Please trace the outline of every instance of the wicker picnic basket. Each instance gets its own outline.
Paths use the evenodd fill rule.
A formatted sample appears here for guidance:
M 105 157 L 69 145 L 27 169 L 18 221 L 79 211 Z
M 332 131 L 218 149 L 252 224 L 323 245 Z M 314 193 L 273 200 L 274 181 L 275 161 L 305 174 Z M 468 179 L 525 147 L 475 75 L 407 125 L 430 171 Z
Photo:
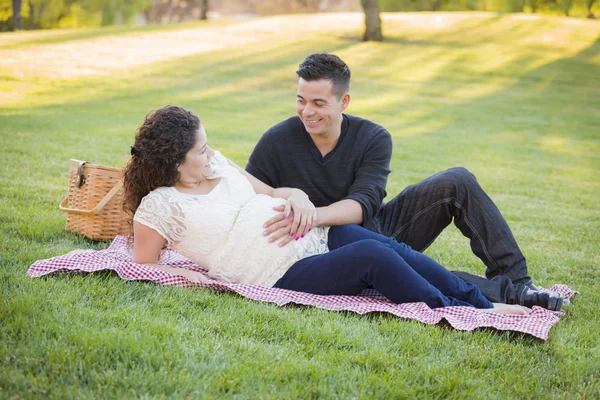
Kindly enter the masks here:
M 122 170 L 88 163 L 83 161 L 71 159 L 70 170 L 70 181 L 68 194 L 58 207 L 67 214 L 66 230 L 77 232 L 93 240 L 112 240 L 116 235 L 129 233 L 129 227 L 126 214 L 122 209 L 121 201 L 122 195 Z

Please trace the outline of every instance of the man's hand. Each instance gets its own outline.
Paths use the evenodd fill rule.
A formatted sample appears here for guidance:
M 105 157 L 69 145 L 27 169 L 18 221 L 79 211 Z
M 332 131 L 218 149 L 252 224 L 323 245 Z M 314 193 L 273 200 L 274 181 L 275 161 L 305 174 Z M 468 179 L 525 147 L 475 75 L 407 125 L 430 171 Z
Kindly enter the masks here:
M 269 220 L 264 224 L 265 230 L 264 235 L 267 236 L 271 235 L 268 242 L 274 242 L 284 237 L 286 238 L 278 244 L 281 248 L 286 245 L 292 240 L 298 240 L 304 237 L 313 227 L 317 226 L 318 222 L 317 210 L 304 192 L 294 189 L 293 193 L 289 196 L 285 205 L 274 207 L 275 210 L 283 213 L 278 215 Z

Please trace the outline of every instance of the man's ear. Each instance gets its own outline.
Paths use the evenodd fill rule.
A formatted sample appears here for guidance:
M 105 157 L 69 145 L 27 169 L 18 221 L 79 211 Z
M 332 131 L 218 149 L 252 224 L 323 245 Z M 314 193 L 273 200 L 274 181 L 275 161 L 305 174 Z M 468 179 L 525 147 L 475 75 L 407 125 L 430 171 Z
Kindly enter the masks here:
M 342 112 L 347 108 L 350 102 L 351 98 L 350 93 L 347 93 L 343 95 L 341 99 L 342 107 Z

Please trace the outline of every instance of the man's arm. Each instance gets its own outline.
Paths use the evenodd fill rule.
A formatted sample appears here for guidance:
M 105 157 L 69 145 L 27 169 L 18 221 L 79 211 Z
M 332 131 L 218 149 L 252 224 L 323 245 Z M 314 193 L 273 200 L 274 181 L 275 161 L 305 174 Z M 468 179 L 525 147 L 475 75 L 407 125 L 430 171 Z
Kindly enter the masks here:
M 347 224 L 363 224 L 375 216 L 379 210 L 386 193 L 385 188 L 390 171 L 389 167 L 392 151 L 392 144 L 391 135 L 381 127 L 381 131 L 366 145 L 361 157 L 361 161 L 355 175 L 354 181 L 350 187 L 346 196 L 341 200 L 324 207 L 317 208 L 317 225 L 322 226 L 333 226 Z M 283 232 L 281 228 L 284 218 L 280 215 L 269 220 L 266 225 L 268 235 L 277 231 Z M 278 234 L 274 234 L 275 240 L 279 238 Z M 283 207 L 275 210 L 283 211 Z
M 363 152 L 360 164 L 356 172 L 354 181 L 350 187 L 346 196 L 341 200 L 329 206 L 330 207 L 335 206 L 340 203 L 348 201 L 353 201 L 359 204 L 362 210 L 362 217 L 360 220 L 362 224 L 366 223 L 376 216 L 386 195 L 386 189 L 387 179 L 390 172 L 390 164 L 392 152 L 392 141 L 391 136 L 385 129 L 381 128 L 381 130 L 368 144 Z
M 267 131 L 259 140 L 252 152 L 246 165 L 245 170 L 254 177 L 266 184 L 273 187 L 276 186 L 273 175 L 275 170 L 269 157 L 269 150 L 268 137 L 269 131 Z
M 355 200 L 345 199 L 324 207 L 317 207 L 317 224 L 320 226 L 334 226 L 348 224 L 362 224 L 363 220 L 363 209 L 361 204 Z
M 347 199 L 348 200 L 342 200 L 325 207 L 317 207 L 313 225 L 306 223 L 302 228 L 309 228 L 307 232 L 315 226 L 334 226 L 348 224 L 362 224 L 363 214 L 363 210 L 361 204 L 356 201 Z M 289 236 L 279 244 L 283 246 L 293 239 L 287 233 L 294 232 L 296 224 L 292 223 L 292 228 L 289 228 L 291 219 L 283 214 L 279 214 L 268 221 L 264 224 L 266 236 L 272 235 L 269 240 L 271 242 L 278 240 L 284 236 Z M 275 211 L 285 212 L 285 206 L 274 207 Z M 302 238 L 304 235 L 295 235 L 293 236 Z

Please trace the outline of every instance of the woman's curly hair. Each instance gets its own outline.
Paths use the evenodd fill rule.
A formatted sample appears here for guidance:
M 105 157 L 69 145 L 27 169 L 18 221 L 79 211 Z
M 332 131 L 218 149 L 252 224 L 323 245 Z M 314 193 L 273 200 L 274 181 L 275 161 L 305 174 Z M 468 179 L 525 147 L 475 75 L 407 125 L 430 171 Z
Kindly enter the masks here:
M 143 198 L 154 189 L 166 186 L 172 186 L 179 180 L 178 166 L 184 162 L 187 152 L 195 145 L 201 124 L 200 119 L 191 112 L 183 108 L 175 106 L 166 106 L 158 110 L 149 113 L 140 127 L 136 130 L 135 141 L 131 149 L 131 158 L 125 167 L 123 180 L 124 184 L 123 207 L 129 218 L 130 231 L 133 236 L 133 217 Z

